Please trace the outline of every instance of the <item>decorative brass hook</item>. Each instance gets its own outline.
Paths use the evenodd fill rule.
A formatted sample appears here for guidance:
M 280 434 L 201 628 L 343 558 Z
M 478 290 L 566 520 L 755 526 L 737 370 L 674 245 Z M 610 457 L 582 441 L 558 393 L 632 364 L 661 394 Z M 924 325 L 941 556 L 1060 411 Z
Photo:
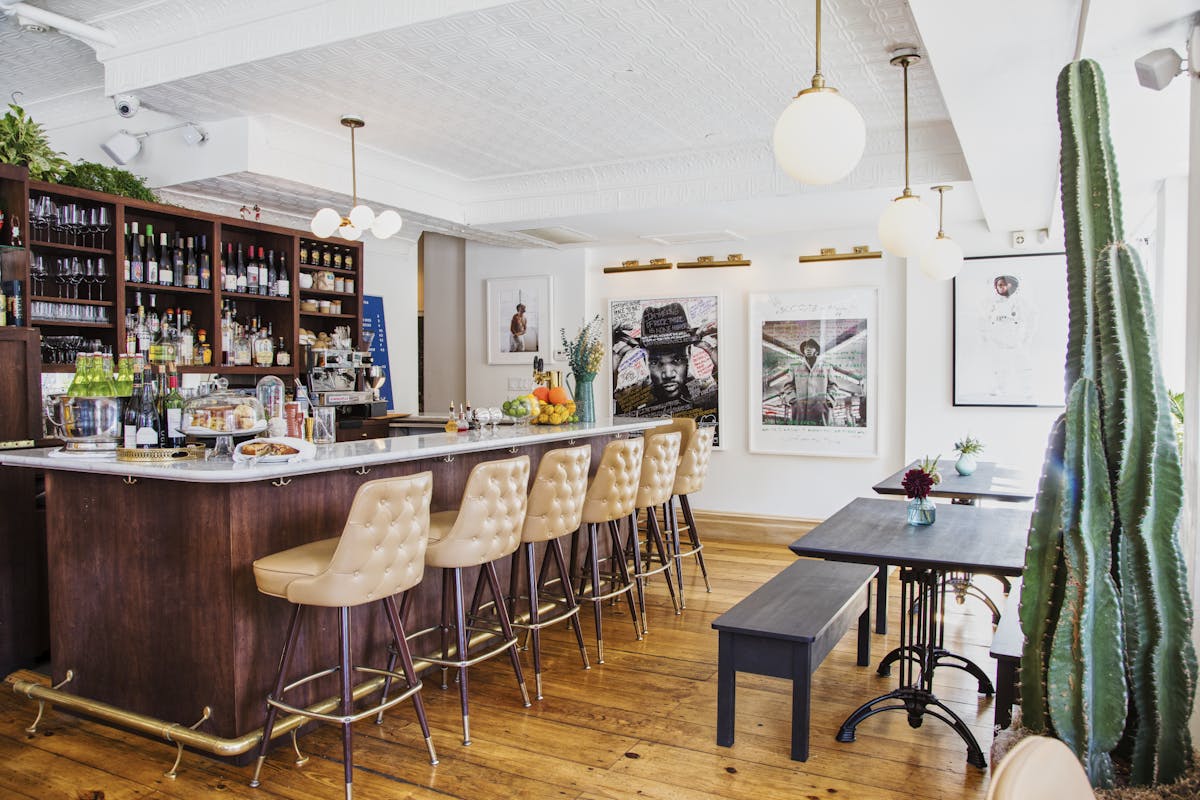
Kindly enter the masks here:
M 455 456 L 451 455 L 447 455 L 442 457 L 442 461 L 445 463 L 451 463 L 455 460 Z
M 355 470 L 355 474 L 362 476 L 368 475 L 371 471 L 370 467 L 361 466 Z
M 288 486 L 292 482 L 292 478 L 280 478 L 272 481 L 272 485 L 276 487 L 283 487 Z
M 130 486 L 137 484 L 139 479 L 135 477 L 128 475 L 122 478 L 123 483 Z

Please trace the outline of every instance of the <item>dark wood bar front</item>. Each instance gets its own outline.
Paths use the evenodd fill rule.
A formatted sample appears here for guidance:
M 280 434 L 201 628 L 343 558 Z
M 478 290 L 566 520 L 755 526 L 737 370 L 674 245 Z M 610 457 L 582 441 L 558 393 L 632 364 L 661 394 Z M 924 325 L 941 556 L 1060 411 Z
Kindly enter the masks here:
M 537 433 L 527 445 L 504 437 L 462 444 L 460 452 L 399 460 L 394 462 L 248 481 L 243 469 L 234 482 L 177 480 L 46 469 L 51 648 L 54 682 L 74 673 L 65 691 L 165 721 L 191 725 L 210 707 L 211 717 L 200 730 L 228 739 L 254 732 L 264 721 L 264 696 L 272 680 L 288 624 L 290 605 L 258 593 L 251 566 L 255 559 L 308 542 L 340 534 L 356 490 L 365 481 L 431 470 L 434 475 L 433 511 L 457 507 L 470 469 L 476 464 L 520 453 L 530 455 L 532 475 L 543 452 L 569 443 L 593 445 L 593 471 L 605 444 L 615 436 L 639 432 L 655 422 L 612 426 L 577 426 L 546 442 L 553 429 Z M 297 673 L 337 662 L 337 610 L 311 609 L 293 665 Z M 354 620 L 354 663 L 381 665 L 386 661 L 386 625 L 380 608 L 363 607 Z M 430 569 L 414 597 L 405 623 L 410 633 L 436 623 L 440 599 L 440 571 Z M 305 703 L 333 694 L 334 683 L 315 683 Z M 415 654 L 430 653 L 439 646 L 437 635 L 413 643 Z M 426 438 L 442 444 L 455 440 L 442 434 Z M 104 472 L 119 472 L 121 465 L 105 463 Z

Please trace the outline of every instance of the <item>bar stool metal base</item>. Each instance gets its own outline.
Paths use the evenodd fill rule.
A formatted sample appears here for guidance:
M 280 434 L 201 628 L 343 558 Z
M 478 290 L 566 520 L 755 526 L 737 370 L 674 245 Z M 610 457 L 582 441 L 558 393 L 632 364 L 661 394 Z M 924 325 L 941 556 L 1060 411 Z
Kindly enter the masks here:
M 592 602 L 597 640 L 597 663 L 604 663 L 603 633 L 601 605 L 604 601 L 625 595 L 637 641 L 643 640 L 639 616 L 633 595 L 637 583 L 630 577 L 624 557 L 624 550 L 617 522 L 611 519 L 606 523 L 586 523 L 588 542 L 587 552 L 579 580 L 579 589 L 576 594 L 578 602 Z M 614 590 L 603 593 L 601 588 L 599 542 L 598 529 L 601 524 L 606 524 L 610 534 L 611 546 L 609 562 L 611 570 L 609 580 L 614 586 Z M 590 578 L 592 589 L 591 593 L 584 591 Z

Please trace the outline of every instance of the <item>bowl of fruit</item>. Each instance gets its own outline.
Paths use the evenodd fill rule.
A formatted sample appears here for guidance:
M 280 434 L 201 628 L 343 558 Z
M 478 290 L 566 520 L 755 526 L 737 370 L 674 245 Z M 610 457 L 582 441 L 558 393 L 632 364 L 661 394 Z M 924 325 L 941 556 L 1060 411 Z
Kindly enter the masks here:
M 569 394 L 562 386 L 551 388 L 540 386 L 535 389 L 533 394 L 539 401 L 538 413 L 531 418 L 532 424 L 557 425 L 578 422 L 575 403 L 571 399 Z
M 537 398 L 532 394 L 507 399 L 502 405 L 501 410 L 505 417 L 509 418 L 517 425 L 527 425 L 539 415 L 540 404 Z

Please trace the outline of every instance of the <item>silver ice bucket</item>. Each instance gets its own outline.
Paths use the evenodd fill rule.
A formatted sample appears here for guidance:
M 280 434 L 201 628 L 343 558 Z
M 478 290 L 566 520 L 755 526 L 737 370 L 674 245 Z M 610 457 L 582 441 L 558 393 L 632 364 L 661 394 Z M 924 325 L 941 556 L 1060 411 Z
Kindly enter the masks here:
M 64 449 L 70 451 L 116 450 L 122 441 L 123 427 L 123 397 L 70 397 L 66 395 L 54 395 L 45 400 L 45 414 L 51 425 L 53 434 L 64 441 Z

